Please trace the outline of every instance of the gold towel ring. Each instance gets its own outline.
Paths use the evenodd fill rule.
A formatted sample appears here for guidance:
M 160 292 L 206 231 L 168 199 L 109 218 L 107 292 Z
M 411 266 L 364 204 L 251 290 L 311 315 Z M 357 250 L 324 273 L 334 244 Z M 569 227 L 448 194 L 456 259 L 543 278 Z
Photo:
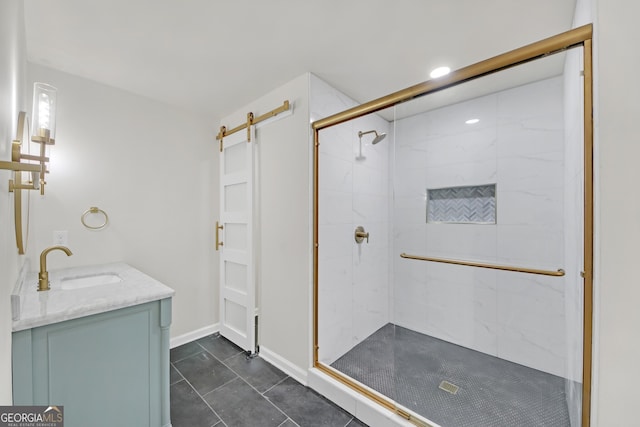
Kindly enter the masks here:
M 97 207 L 91 207 L 85 211 L 81 217 L 81 222 L 86 228 L 96 230 L 104 228 L 108 224 L 109 220 L 107 213 L 101 209 Z M 100 214 L 104 215 L 104 221 L 101 225 L 95 226 L 88 225 L 85 221 L 85 219 L 88 214 Z

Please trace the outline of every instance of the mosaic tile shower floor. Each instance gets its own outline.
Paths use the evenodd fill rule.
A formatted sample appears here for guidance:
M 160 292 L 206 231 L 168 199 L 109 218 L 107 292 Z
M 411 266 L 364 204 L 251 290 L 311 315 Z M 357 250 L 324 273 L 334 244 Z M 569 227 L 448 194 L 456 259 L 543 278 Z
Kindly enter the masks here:
M 566 400 L 564 379 L 559 377 L 504 360 L 400 327 L 388 323 L 333 363 L 333 367 L 364 384 L 382 393 L 419 414 L 446 427 L 542 427 L 569 427 L 570 423 Z M 460 387 L 455 395 L 440 388 L 443 380 Z

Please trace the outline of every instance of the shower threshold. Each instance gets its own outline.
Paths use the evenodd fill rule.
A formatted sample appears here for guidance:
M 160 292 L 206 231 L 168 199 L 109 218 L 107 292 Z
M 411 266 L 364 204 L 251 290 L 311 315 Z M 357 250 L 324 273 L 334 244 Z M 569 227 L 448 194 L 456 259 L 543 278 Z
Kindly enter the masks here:
M 542 426 L 569 427 L 570 423 L 565 391 L 565 379 L 560 377 L 463 347 L 392 324 L 387 324 L 334 362 L 331 366 L 352 378 L 383 394 L 416 413 L 445 427 L 515 427 L 538 427 Z

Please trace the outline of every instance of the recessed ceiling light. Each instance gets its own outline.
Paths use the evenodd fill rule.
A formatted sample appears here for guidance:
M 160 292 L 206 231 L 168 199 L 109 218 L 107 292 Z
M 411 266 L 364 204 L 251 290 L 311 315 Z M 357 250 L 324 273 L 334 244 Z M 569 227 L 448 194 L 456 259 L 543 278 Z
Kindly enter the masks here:
M 444 67 L 440 67 L 436 68 L 430 72 L 430 77 L 433 78 L 437 78 L 449 74 L 450 70 L 451 71 L 449 67 L 443 66 Z
M 480 120 L 476 118 L 474 118 L 472 119 L 466 120 L 465 123 L 470 125 L 471 124 L 475 124 L 479 122 Z

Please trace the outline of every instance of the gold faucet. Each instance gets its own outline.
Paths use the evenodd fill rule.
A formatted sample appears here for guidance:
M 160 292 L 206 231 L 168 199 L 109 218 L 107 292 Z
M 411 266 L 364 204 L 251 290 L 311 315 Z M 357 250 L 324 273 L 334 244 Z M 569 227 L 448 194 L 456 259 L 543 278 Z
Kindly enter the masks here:
M 39 276 L 38 291 L 45 291 L 50 290 L 49 277 L 46 266 L 46 257 L 48 253 L 54 250 L 60 250 L 64 252 L 71 257 L 72 253 L 68 248 L 64 246 L 57 245 L 49 247 L 43 250 L 40 256 L 40 269 Z

